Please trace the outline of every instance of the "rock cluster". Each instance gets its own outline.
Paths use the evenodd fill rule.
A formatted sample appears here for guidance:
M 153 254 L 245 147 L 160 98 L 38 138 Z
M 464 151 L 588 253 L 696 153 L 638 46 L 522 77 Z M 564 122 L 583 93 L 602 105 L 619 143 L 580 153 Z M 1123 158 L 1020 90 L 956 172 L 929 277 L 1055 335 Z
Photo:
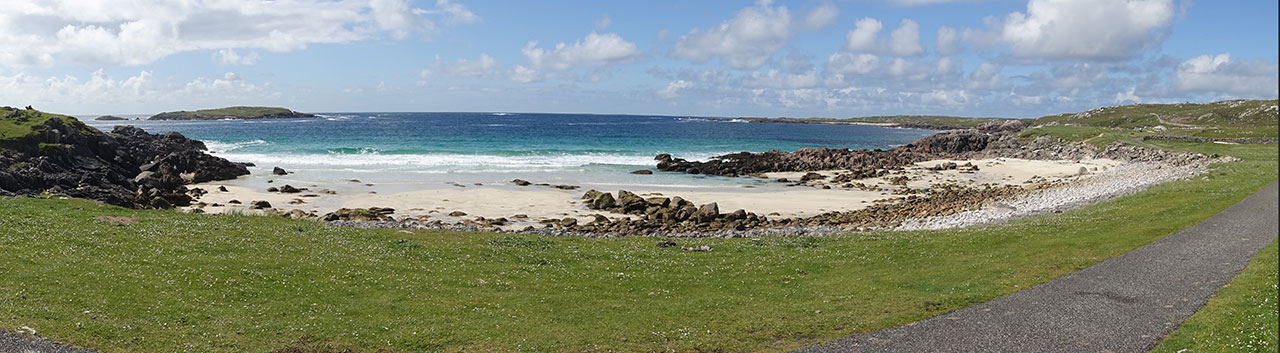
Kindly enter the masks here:
M 358 208 L 353 209 L 349 208 L 341 208 L 333 212 L 324 215 L 322 219 L 326 221 L 335 221 L 339 220 L 350 221 L 388 221 L 393 219 L 390 215 L 396 211 L 392 208 L 371 207 L 366 209 Z
M 976 129 L 948 131 L 925 137 L 910 144 L 887 150 L 859 150 L 823 148 L 805 148 L 793 152 L 771 151 L 759 153 L 742 152 L 715 157 L 707 161 L 689 161 L 661 153 L 655 157 L 658 170 L 710 175 L 733 176 L 749 175 L 767 172 L 778 172 L 832 170 L 841 169 L 854 171 L 868 177 L 878 176 L 879 170 L 904 166 L 931 159 L 952 158 L 989 149 L 995 141 L 1017 145 L 1017 140 L 1010 132 L 1020 128 L 1021 122 L 991 122 L 992 126 L 987 128 L 991 133 Z
M 47 193 L 97 200 L 110 204 L 127 207 L 169 208 L 188 205 L 193 201 L 185 184 L 231 179 L 250 173 L 245 164 L 235 163 L 205 153 L 206 147 L 202 142 L 189 139 L 178 133 L 154 135 L 132 126 L 116 126 L 113 131 L 105 133 L 84 125 L 76 119 L 68 117 L 52 117 L 36 128 L 34 134 L 4 141 L 0 149 L 0 193 L 8 195 L 32 195 Z M 44 114 L 32 111 L 13 111 L 19 114 Z M 10 116 L 5 118 L 20 121 L 24 116 Z

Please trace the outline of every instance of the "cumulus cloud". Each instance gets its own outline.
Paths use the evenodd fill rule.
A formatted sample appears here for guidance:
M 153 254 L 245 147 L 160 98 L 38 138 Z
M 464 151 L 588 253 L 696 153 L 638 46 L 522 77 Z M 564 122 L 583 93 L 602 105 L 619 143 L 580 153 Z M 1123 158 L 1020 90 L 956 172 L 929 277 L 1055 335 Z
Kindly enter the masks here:
M 845 49 L 852 51 L 869 51 L 874 49 L 876 44 L 876 38 L 879 32 L 883 29 L 883 25 L 879 20 L 869 17 L 865 17 L 855 22 L 855 28 L 846 34 L 846 44 Z
M 1178 66 L 1175 80 L 1177 88 L 1184 91 L 1198 91 L 1238 97 L 1263 98 L 1275 98 L 1280 93 L 1278 78 L 1280 71 L 1276 61 L 1252 60 L 1232 60 L 1229 53 L 1213 55 L 1202 55 L 1186 61 Z
M 56 106 L 59 110 L 73 112 L 119 113 L 129 111 L 148 112 L 158 106 L 181 107 L 189 108 L 193 105 L 267 104 L 281 97 L 280 93 L 272 90 L 270 83 L 260 84 L 250 83 L 238 74 L 230 72 L 215 78 L 199 78 L 185 82 L 177 82 L 158 79 L 149 71 L 140 71 L 137 75 L 121 79 L 113 78 L 102 70 L 97 70 L 83 79 L 72 75 L 43 77 L 19 73 L 9 76 L 0 75 L 0 101 L 17 102 L 39 106 Z
M 826 66 L 827 72 L 837 74 L 870 74 L 878 69 L 880 62 L 879 57 L 871 54 L 855 54 L 843 52 L 832 54 L 828 59 Z
M 834 22 L 839 14 L 839 10 L 834 4 L 826 3 L 809 12 L 804 21 L 805 28 L 809 30 L 818 30 L 824 28 Z
M 15 67 L 48 66 L 65 57 L 84 63 L 108 65 L 143 65 L 177 53 L 200 50 L 257 49 L 276 51 L 300 50 L 311 44 L 352 42 L 384 35 L 399 38 L 434 29 L 436 17 L 460 22 L 475 21 L 477 17 L 461 5 L 441 0 L 435 9 L 412 8 L 406 0 L 342 0 L 338 1 L 304 0 L 269 2 L 234 0 L 211 2 L 185 2 L 146 0 L 124 2 L 79 0 L 12 0 L 5 5 L 8 10 L 0 14 L 0 65 Z
M 960 51 L 959 42 L 960 36 L 956 29 L 942 25 L 937 31 L 935 51 L 941 55 L 952 55 Z
M 593 31 L 583 39 L 570 44 L 564 43 L 559 43 L 550 50 L 537 48 L 538 41 L 529 41 L 521 51 L 535 69 L 566 70 L 578 67 L 591 66 L 597 66 L 628 61 L 642 54 L 635 44 L 626 40 L 614 33 L 599 34 Z
M 212 54 L 212 58 L 214 61 L 224 65 L 237 65 L 248 66 L 255 65 L 260 59 L 260 55 L 256 52 L 251 52 L 246 55 L 241 55 L 233 49 L 220 49 Z
M 838 9 L 829 4 L 817 7 L 802 19 L 794 19 L 792 13 L 784 6 L 771 6 L 770 1 L 760 1 L 754 6 L 742 9 L 731 18 L 707 30 L 695 29 L 677 39 L 671 55 L 680 59 L 701 63 L 717 58 L 726 65 L 738 69 L 756 69 L 762 66 L 789 42 L 792 36 L 800 29 L 818 29 L 831 23 L 838 14 Z
M 658 90 L 656 94 L 661 98 L 666 99 L 671 99 L 679 96 L 679 91 L 692 87 L 693 83 L 683 80 L 669 82 L 665 88 Z
M 899 28 L 892 31 L 887 39 L 878 38 L 880 31 L 884 28 L 882 23 L 876 19 L 868 17 L 858 20 L 855 24 L 855 29 L 849 31 L 846 35 L 846 42 L 845 49 L 850 51 L 875 53 L 883 55 L 904 56 L 913 56 L 923 54 L 924 50 L 920 40 L 919 23 L 909 19 L 902 19 Z
M 1002 43 L 1009 45 L 1014 55 L 1023 58 L 1048 59 L 1122 60 L 1138 56 L 1147 49 L 1163 41 L 1176 13 L 1171 0 L 1032 0 L 1028 3 L 1026 13 L 1016 12 L 1007 15 L 999 25 L 994 36 Z

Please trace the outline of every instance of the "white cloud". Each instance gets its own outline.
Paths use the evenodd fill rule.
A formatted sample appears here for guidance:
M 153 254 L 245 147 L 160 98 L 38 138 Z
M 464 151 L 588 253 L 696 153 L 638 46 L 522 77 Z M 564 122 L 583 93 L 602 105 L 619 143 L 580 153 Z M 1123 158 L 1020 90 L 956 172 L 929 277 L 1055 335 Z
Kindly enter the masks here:
M 444 62 L 437 56 L 435 62 L 430 70 L 424 70 L 424 77 L 431 74 L 439 74 L 451 76 L 468 77 L 493 77 L 499 75 L 501 68 L 499 64 L 490 56 L 482 53 L 480 57 L 474 60 L 460 59 L 453 63 Z
M 610 16 L 604 15 L 595 21 L 594 25 L 596 30 L 603 30 L 609 27 L 612 23 Z
M 1200 91 L 1238 97 L 1265 98 L 1275 98 L 1280 92 L 1278 78 L 1280 71 L 1276 61 L 1250 60 L 1232 60 L 1229 53 L 1213 55 L 1203 55 L 1186 61 L 1178 66 L 1175 81 L 1177 88 L 1183 91 Z
M 839 14 L 839 10 L 834 4 L 828 3 L 824 3 L 824 4 L 814 9 L 805 17 L 804 24 L 807 30 L 819 30 L 833 23 Z
M 616 34 L 612 33 L 599 34 L 593 31 L 583 39 L 570 44 L 558 43 L 551 51 L 537 47 L 538 41 L 529 41 L 521 51 L 530 62 L 533 69 L 568 70 L 578 67 L 595 66 L 624 62 L 639 56 L 641 52 L 634 43 L 625 40 Z
M 876 71 L 879 67 L 880 61 L 877 56 L 869 54 L 855 54 L 842 52 L 833 54 L 828 58 L 826 69 L 829 73 L 838 74 L 869 74 Z
M 752 73 L 743 80 L 743 84 L 749 87 L 788 88 L 809 88 L 817 86 L 820 82 L 816 70 L 811 70 L 806 72 L 795 74 L 785 73 L 775 69 L 771 69 L 764 72 L 757 71 Z
M 248 82 L 238 74 L 229 72 L 215 79 L 201 78 L 186 82 L 159 81 L 150 71 L 141 71 L 136 75 L 121 80 L 111 77 L 101 69 L 90 74 L 87 79 L 71 76 L 38 77 L 20 73 L 9 76 L 0 75 L 0 101 L 15 102 L 25 105 L 48 106 L 59 111 L 68 112 L 120 113 L 133 112 L 149 112 L 156 107 L 168 107 L 188 109 L 194 106 L 212 106 L 238 104 L 269 104 L 280 98 L 280 93 L 270 89 L 270 84 L 256 84 Z
M 0 60 L 0 65 L 15 67 L 50 66 L 55 60 L 70 59 L 84 63 L 106 65 L 143 65 L 177 53 L 202 50 L 243 49 L 262 49 L 274 51 L 298 50 L 317 43 L 344 43 L 374 38 L 385 34 L 397 39 L 436 28 L 432 16 L 471 22 L 479 19 L 460 5 L 440 0 L 440 8 L 428 10 L 413 8 L 404 0 L 300 0 L 269 2 L 238 0 L 202 2 L 184 2 L 157 0 L 118 1 L 58 0 L 9 0 L 0 16 Z
M 883 30 L 883 24 L 878 20 L 869 17 L 865 17 L 856 21 L 854 30 L 849 31 L 846 35 L 846 50 L 855 51 L 870 51 L 874 49 L 879 31 Z
M 660 98 L 667 99 L 671 99 L 676 97 L 679 95 L 679 91 L 692 87 L 693 85 L 692 83 L 684 80 L 671 81 L 665 88 L 664 88 L 657 91 L 656 93 Z
M 1015 12 L 1007 15 L 997 30 L 999 40 L 1011 46 L 1013 55 L 1025 58 L 1052 59 L 1120 60 L 1138 56 L 1148 48 L 1162 42 L 1176 12 L 1170 0 L 1032 0 L 1027 4 L 1027 13 Z
M 915 56 L 923 53 L 924 49 L 920 41 L 919 26 L 917 22 L 909 19 L 903 19 L 899 28 L 890 33 L 890 37 L 889 52 L 897 56 Z
M 740 10 L 731 18 L 707 30 L 695 29 L 677 39 L 671 55 L 680 59 L 702 63 L 718 57 L 725 65 L 739 69 L 755 69 L 761 67 L 780 50 L 785 47 L 797 29 L 815 30 L 830 24 L 838 14 L 838 9 L 829 4 L 817 7 L 799 21 L 794 20 L 789 10 L 783 6 L 772 7 L 769 1 L 759 1 L 757 5 Z
M 214 61 L 224 65 L 237 65 L 248 66 L 255 65 L 260 59 L 260 55 L 256 52 L 250 52 L 249 54 L 242 56 L 234 50 L 229 48 L 227 49 L 222 49 L 215 52 L 211 56 Z
M 925 52 L 920 40 L 919 24 L 913 20 L 907 19 L 902 20 L 899 27 L 891 32 L 887 41 L 878 38 L 880 32 L 883 28 L 883 24 L 878 20 L 869 17 L 858 20 L 855 24 L 855 29 L 849 31 L 846 35 L 846 50 L 858 52 L 864 52 L 904 57 L 919 55 Z
M 481 18 L 468 9 L 463 5 L 452 2 L 448 0 L 437 0 L 437 10 L 413 9 L 414 14 L 434 14 L 443 15 L 446 23 L 461 24 L 468 24 L 481 22 Z
M 942 55 L 951 55 L 959 52 L 959 34 L 954 28 L 943 26 L 937 30 L 937 36 L 935 50 L 938 53 Z

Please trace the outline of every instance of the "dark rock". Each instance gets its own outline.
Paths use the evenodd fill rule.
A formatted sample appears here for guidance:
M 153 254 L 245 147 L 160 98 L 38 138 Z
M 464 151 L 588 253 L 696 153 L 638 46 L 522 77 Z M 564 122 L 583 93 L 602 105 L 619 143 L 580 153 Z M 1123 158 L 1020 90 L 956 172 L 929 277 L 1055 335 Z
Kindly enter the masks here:
M 590 200 L 594 199 L 600 195 L 602 193 L 598 191 L 593 189 L 592 190 L 588 190 L 581 198 L 583 200 Z
M 361 221 L 387 221 L 394 220 L 390 215 L 395 213 L 393 208 L 372 207 L 365 209 L 358 209 L 341 208 L 331 213 L 327 214 L 321 218 L 326 221 L 344 220 Z
M 185 184 L 230 179 L 249 173 L 243 165 L 206 154 L 204 144 L 175 133 L 154 135 L 132 126 L 117 126 L 110 132 L 103 132 L 88 126 L 73 118 L 44 113 L 32 110 L 24 111 L 10 110 L 0 118 L 0 123 L 30 126 L 31 134 L 0 139 L 0 164 L 9 167 L 0 169 L 0 195 L 35 195 L 46 193 L 91 199 L 118 206 L 141 208 L 167 208 L 189 205 L 191 199 Z
M 618 207 L 621 208 L 622 213 L 630 213 L 645 210 L 648 206 L 648 202 L 644 199 L 633 193 L 623 190 L 618 191 L 618 198 L 616 202 Z
M 649 175 L 653 174 L 653 171 L 645 169 L 643 170 L 636 170 L 632 172 L 631 173 L 631 174 L 644 175 Z
M 616 201 L 610 193 L 600 193 L 587 204 L 588 208 L 593 209 L 600 210 L 612 208 L 616 206 Z
M 271 193 L 279 192 L 280 190 L 279 188 L 275 187 L 270 187 L 265 190 L 268 192 L 273 192 Z
M 468 215 L 464 212 L 460 211 L 454 211 L 450 213 L 447 215 L 454 217 L 462 217 Z
M 664 248 L 669 247 L 673 247 L 678 245 L 675 241 L 669 240 L 662 240 L 657 243 L 657 247 Z
M 219 186 L 217 190 L 221 192 L 228 192 L 228 189 L 224 186 Z
M 581 187 L 578 186 L 568 185 L 554 185 L 556 186 L 552 186 L 557 189 L 568 190 L 575 190 Z
M 712 203 L 706 204 L 698 208 L 696 212 L 690 217 L 701 222 L 708 222 L 715 219 L 719 216 L 719 211 L 717 203 L 713 202 Z
M 255 200 L 250 203 L 250 208 L 253 209 L 268 209 L 272 207 L 272 206 L 268 201 L 260 200 Z
M 290 185 L 287 184 L 281 187 L 280 186 L 279 192 L 284 193 L 299 193 L 303 190 L 294 187 Z
M 278 167 L 273 167 L 272 174 L 277 175 L 284 175 L 288 174 L 288 172 L 282 168 Z
M 511 182 L 516 185 L 521 186 L 528 186 L 532 184 L 531 182 L 525 180 L 519 179 L 515 179 Z

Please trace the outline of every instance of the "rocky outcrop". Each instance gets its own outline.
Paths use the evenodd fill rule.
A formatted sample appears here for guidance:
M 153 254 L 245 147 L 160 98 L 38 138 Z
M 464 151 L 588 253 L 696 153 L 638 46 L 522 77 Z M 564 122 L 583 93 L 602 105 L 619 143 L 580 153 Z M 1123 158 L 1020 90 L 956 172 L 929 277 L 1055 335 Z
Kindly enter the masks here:
M 655 157 L 658 170 L 665 171 L 726 176 L 741 176 L 769 172 L 792 172 L 828 170 L 847 170 L 858 176 L 869 177 L 883 176 L 886 169 L 897 169 L 918 162 L 934 159 L 954 159 L 970 157 L 997 156 L 1037 159 L 1048 159 L 1061 157 L 1078 152 L 1049 141 L 1033 141 L 1029 144 L 1018 140 L 1014 133 L 1025 127 L 1021 121 L 998 120 L 987 123 L 976 129 L 955 130 L 938 133 L 918 140 L 910 144 L 887 150 L 840 149 L 824 148 L 805 148 L 792 152 L 772 151 L 757 153 L 743 152 L 719 156 L 706 161 L 689 161 L 661 153 Z M 815 178 L 821 175 L 812 175 L 808 178 Z
M 341 208 L 331 213 L 325 215 L 321 218 L 326 221 L 346 220 L 363 221 L 388 221 L 394 219 L 389 215 L 394 214 L 395 209 L 391 208 L 372 207 L 365 209 L 358 209 Z
M 104 115 L 106 116 L 100 116 L 93 120 L 102 121 L 119 121 L 130 120 L 125 118 L 114 116 L 108 115 Z
M 105 133 L 87 126 L 72 117 L 29 111 L 15 111 L 5 116 L 3 123 L 30 124 L 31 133 L 0 140 L 0 193 L 8 195 L 35 195 L 45 193 L 92 199 L 119 206 L 142 208 L 167 208 L 190 205 L 192 198 L 186 184 L 230 179 L 249 174 L 245 164 L 235 163 L 205 153 L 206 147 L 202 142 L 189 139 L 177 133 L 154 135 L 132 126 L 117 126 L 113 131 Z

